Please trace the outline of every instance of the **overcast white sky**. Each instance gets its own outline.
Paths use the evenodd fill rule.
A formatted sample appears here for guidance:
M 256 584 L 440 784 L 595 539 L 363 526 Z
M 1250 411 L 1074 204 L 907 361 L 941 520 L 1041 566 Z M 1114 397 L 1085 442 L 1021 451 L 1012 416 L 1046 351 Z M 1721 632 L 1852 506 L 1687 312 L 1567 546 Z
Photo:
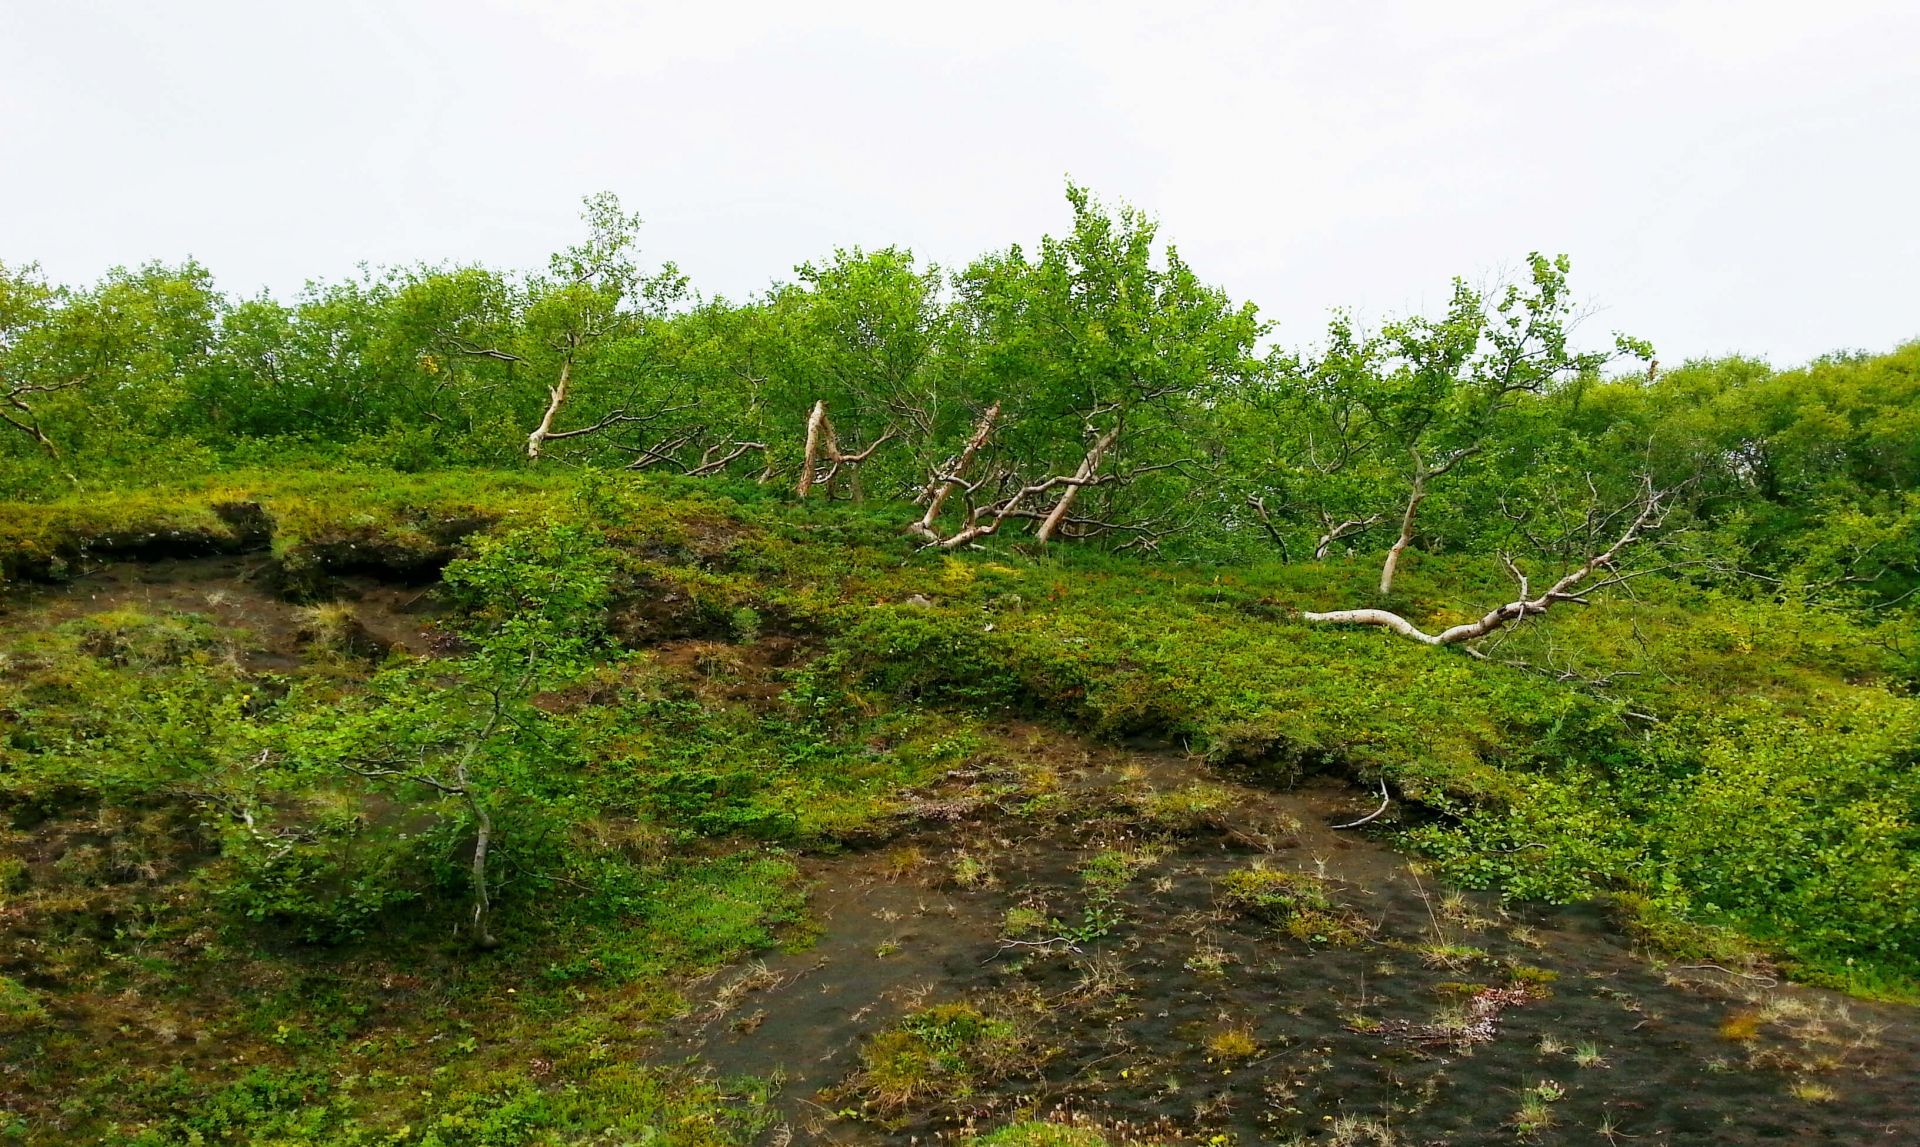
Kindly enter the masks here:
M 1786 365 L 1835 348 L 1885 349 L 1920 334 L 1920 3 L 1104 3 L 621 3 L 572 0 L 101 3 L 0 0 L 0 261 L 38 261 L 57 280 L 88 281 L 110 265 L 199 257 L 231 292 L 289 295 L 308 279 L 348 275 L 357 264 L 457 260 L 527 268 L 578 236 L 579 197 L 608 188 L 645 217 L 646 255 L 678 261 L 705 293 L 744 296 L 837 245 L 904 245 L 946 265 L 1065 226 L 1064 177 L 1150 210 L 1205 278 L 1259 304 L 1288 343 L 1313 339 L 1334 304 L 1375 316 L 1438 304 L 1454 274 L 1483 277 L 1537 249 L 1573 255 L 1577 291 L 1601 307 L 1590 333 L 1621 329 L 1653 339 L 1663 360 L 1740 351 Z

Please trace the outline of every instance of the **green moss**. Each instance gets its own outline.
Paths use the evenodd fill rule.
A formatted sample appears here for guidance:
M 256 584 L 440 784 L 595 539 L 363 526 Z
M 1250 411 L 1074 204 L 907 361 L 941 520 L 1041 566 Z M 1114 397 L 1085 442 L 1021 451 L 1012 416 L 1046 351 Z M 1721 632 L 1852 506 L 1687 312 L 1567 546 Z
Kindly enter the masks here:
M 0 1029 L 17 1027 L 38 1022 L 45 1019 L 47 1014 L 40 995 L 7 976 L 0 975 Z
M 1082 1124 L 1032 1120 L 1011 1124 L 984 1135 L 968 1138 L 965 1142 L 973 1147 L 1107 1147 L 1109 1139 L 1095 1127 Z
M 854 1076 L 853 1091 L 876 1113 L 886 1117 L 908 1108 L 966 1099 L 980 1087 L 1035 1064 L 1036 1051 L 1009 1021 L 988 1016 L 969 1004 L 937 1005 L 910 1016 L 872 1039 L 861 1050 L 862 1069 Z
M 186 1069 L 162 1041 L 49 1051 L 52 1090 L 78 1102 L 87 1136 L 121 1123 L 152 1122 L 156 1143 L 187 1142 L 194 1117 L 315 1145 L 439 1127 L 444 1142 L 564 1136 L 685 1118 L 689 1143 L 737 1140 L 765 1113 L 676 1075 L 615 1067 L 678 1002 L 671 983 L 749 951 L 806 940 L 794 850 L 870 834 L 900 808 L 902 794 L 989 750 L 980 727 L 1018 709 L 1107 737 L 1144 733 L 1185 743 L 1220 767 L 1283 780 L 1313 769 L 1387 778 L 1397 804 L 1436 811 L 1393 839 L 1426 853 L 1445 878 L 1531 898 L 1606 897 L 1648 947 L 1720 962 L 1769 956 L 1801 979 L 1898 999 L 1920 965 L 1919 704 L 1902 686 L 1900 623 L 1726 596 L 1679 581 L 1641 580 L 1636 599 L 1554 616 L 1551 648 L 1524 630 L 1502 648 L 1514 661 L 1578 655 L 1630 674 L 1602 687 L 1367 633 L 1299 624 L 1294 610 L 1349 600 L 1369 565 L 1185 567 L 1073 553 L 913 556 L 891 510 L 785 506 L 758 488 L 492 472 L 289 471 L 0 507 L 0 567 L 62 577 L 123 539 L 193 530 L 192 546 L 272 546 L 297 597 L 360 563 L 432 570 L 443 560 L 489 560 L 490 544 L 527 520 L 586 532 L 606 598 L 579 630 L 591 640 L 518 752 L 526 790 L 503 808 L 499 907 L 508 948 L 480 960 L 446 958 L 468 896 L 457 802 L 398 804 L 322 763 L 343 718 L 392 703 L 396 733 L 458 716 L 444 672 L 351 658 L 252 675 L 224 655 L 240 638 L 192 616 L 126 611 L 46 629 L 27 608 L 0 619 L 0 802 L 22 818 L 65 817 L 91 842 L 23 887 L 11 856 L 9 959 L 49 1015 L 73 1000 L 206 984 L 248 1064 Z M 946 1021 L 890 1033 L 874 1061 L 892 1089 L 949 1086 L 927 1064 L 958 1054 L 960 1087 L 1030 1062 L 1015 1033 L 962 1038 Z M 1247 869 L 1221 882 L 1221 901 L 1309 944 L 1365 939 L 1320 883 L 1299 874 Z M 1099 938 L 1123 924 L 1115 904 L 1141 853 L 1092 856 L 1082 872 L 1085 910 L 1061 922 L 1010 914 L 1009 935 Z M 1496 591 L 1469 560 L 1426 555 L 1402 577 L 1401 608 L 1430 621 Z M 1158 833 L 1194 832 L 1221 799 L 1203 784 L 1140 797 L 1132 813 Z M 138 920 L 139 936 L 76 940 L 54 975 L 34 941 L 61 920 Z M 680 675 L 659 643 L 693 635 L 729 653 L 724 679 Z M 1006 805 L 1038 818 L 1076 807 L 1069 794 L 1008 790 Z M 507 623 L 515 612 L 456 600 L 449 627 Z M 58 1025 L 27 1023 L 17 1037 L 40 1049 Z M 1482 975 L 1479 952 L 1427 953 Z M 722 695 L 750 675 L 761 693 L 749 704 Z M 333 996 L 312 987 L 315 967 L 338 968 Z M 256 504 L 257 520 L 214 508 Z

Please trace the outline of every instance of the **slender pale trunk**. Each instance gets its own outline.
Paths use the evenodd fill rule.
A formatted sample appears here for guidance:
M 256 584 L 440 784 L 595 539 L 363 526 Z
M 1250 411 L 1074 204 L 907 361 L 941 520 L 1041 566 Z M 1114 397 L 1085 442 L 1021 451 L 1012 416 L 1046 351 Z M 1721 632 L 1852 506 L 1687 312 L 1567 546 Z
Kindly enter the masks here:
M 476 946 L 486 949 L 496 947 L 498 942 L 490 933 L 490 916 L 491 906 L 488 885 L 487 862 L 493 826 L 490 817 L 469 792 L 468 803 L 476 822 L 476 840 L 472 860 L 472 878 L 474 886 L 474 903 L 471 933 Z
M 1091 481 L 1103 460 L 1105 453 L 1117 439 L 1121 429 L 1117 424 L 1113 429 L 1098 439 L 1083 460 L 1073 480 L 1067 487 L 1042 523 L 1035 536 L 1038 541 L 1044 544 L 1050 542 L 1067 515 L 1081 487 Z
M 796 491 L 798 499 L 803 500 L 807 498 L 814 483 L 814 477 L 823 444 L 823 438 L 831 433 L 827 418 L 825 403 L 821 400 L 816 402 L 808 417 L 803 460 Z
M 470 742 L 455 767 L 455 779 L 458 785 L 457 791 L 467 804 L 476 826 L 476 839 L 471 861 L 474 900 L 470 934 L 475 946 L 490 950 L 499 944 L 490 931 L 491 903 L 487 867 L 493 824 L 476 792 L 467 767 L 480 748 L 498 726 L 500 717 L 497 707 L 483 731 Z
M 923 516 L 914 532 L 931 538 L 936 536 L 933 526 L 946 500 L 960 485 L 974 457 L 985 444 L 1001 411 L 1001 404 L 997 401 L 984 412 L 949 476 L 937 488 Z
M 1385 596 L 1391 593 L 1394 579 L 1401 556 L 1409 546 L 1413 537 L 1417 511 L 1427 495 L 1426 484 L 1428 473 L 1417 452 L 1409 451 L 1413 454 L 1415 467 L 1412 489 L 1404 514 L 1398 537 L 1390 549 L 1383 564 L 1379 586 L 1379 594 Z
M 550 401 L 539 424 L 528 437 L 527 450 L 528 457 L 534 461 L 540 458 L 543 445 L 552 432 L 552 424 L 567 400 L 569 389 L 572 362 L 570 357 L 563 362 L 557 385 L 549 387 Z

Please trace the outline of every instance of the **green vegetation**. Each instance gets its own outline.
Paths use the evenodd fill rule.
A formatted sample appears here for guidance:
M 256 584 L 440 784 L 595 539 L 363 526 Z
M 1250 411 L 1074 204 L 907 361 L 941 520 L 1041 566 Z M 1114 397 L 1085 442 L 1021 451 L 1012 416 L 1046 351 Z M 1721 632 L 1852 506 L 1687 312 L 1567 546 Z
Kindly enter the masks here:
M 1275 784 L 1328 770 L 1385 790 L 1388 811 L 1368 823 L 1457 883 L 1516 898 L 1603 899 L 1650 951 L 1718 962 L 1770 960 L 1800 979 L 1909 999 L 1920 981 L 1920 344 L 1778 372 L 1742 359 L 1608 373 L 1650 349 L 1624 338 L 1605 356 L 1570 348 L 1566 261 L 1535 258 L 1513 287 L 1367 330 L 1341 316 L 1314 350 L 1263 349 L 1270 329 L 1199 279 L 1134 211 L 1109 212 L 1075 188 L 1071 234 L 946 273 L 897 250 L 840 252 L 753 300 L 697 299 L 674 270 L 637 268 L 634 221 L 605 196 L 589 204 L 589 239 L 534 276 L 463 267 L 404 269 L 310 289 L 292 304 L 224 299 L 197 265 L 117 271 L 92 288 L 52 287 L 29 265 L 0 270 L 0 570 L 0 1035 L 19 1095 L 0 1126 L 27 1143 L 523 1144 L 649 1134 L 687 1143 L 739 1143 L 768 1124 L 767 1087 L 641 1064 L 690 975 L 809 934 L 796 854 L 884 839 L 915 789 L 983 754 L 982 721 L 1020 713 L 1108 739 L 1148 735 Z M 1010 1067 L 1003 1021 L 936 1007 L 868 1048 L 864 1100 L 889 1110 Z M 108 560 L 233 556 L 250 605 L 160 608 L 128 595 L 91 609 L 34 588 L 79 585 Z M 1309 944 L 1353 943 L 1360 928 L 1311 876 L 1257 867 L 1222 883 L 1218 899 Z M 1119 924 L 1117 894 L 1152 857 L 1146 846 L 1087 858 L 1080 920 L 1010 910 L 1008 939 L 1095 941 Z M 1197 833 L 1229 796 L 1206 783 L 1134 798 L 1144 841 Z M 363 577 L 407 586 L 407 643 L 377 635 L 351 599 Z M 1064 797 L 1007 786 L 1011 813 L 1044 818 Z M 1468 967 L 1481 953 L 1438 937 L 1429 958 Z M 985 1141 L 1091 1135 L 1039 1123 Z M 963 858 L 952 880 L 986 888 L 995 873 Z M 1515 1126 L 1552 1121 L 1543 1091 Z
M 1309 943 L 1350 945 L 1359 943 L 1366 930 L 1365 920 L 1337 907 L 1326 891 L 1326 882 L 1311 874 L 1285 872 L 1263 868 L 1253 868 L 1230 873 L 1219 883 L 1218 900 L 1224 905 L 1275 924 L 1292 938 Z
M 981 1147 L 1105 1147 L 1111 1141 L 1096 1127 L 1084 1124 L 1041 1121 L 1036 1120 L 1011 1124 L 987 1134 L 969 1139 L 967 1143 Z
M 1040 1055 L 1010 1021 L 987 1016 L 967 1003 L 932 1006 L 907 1018 L 874 1038 L 861 1050 L 862 1069 L 851 1083 L 850 1092 L 882 1118 L 917 1106 L 965 1099 L 982 1085 L 1039 1062 Z

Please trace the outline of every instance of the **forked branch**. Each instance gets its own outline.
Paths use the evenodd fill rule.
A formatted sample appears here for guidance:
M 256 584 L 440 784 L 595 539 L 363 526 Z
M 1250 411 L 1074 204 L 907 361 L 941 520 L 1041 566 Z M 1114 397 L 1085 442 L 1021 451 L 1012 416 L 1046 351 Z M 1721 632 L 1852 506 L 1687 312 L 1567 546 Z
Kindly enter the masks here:
M 958 458 L 942 472 L 935 475 L 928 487 L 931 494 L 922 518 L 908 527 L 908 531 L 935 543 L 942 541 L 934 527 L 941 510 L 952 494 L 963 486 L 966 473 L 975 457 L 988 441 L 1001 411 L 1001 404 L 996 401 L 982 415 Z
M 1520 584 L 1520 597 L 1492 610 L 1477 620 L 1450 627 L 1437 634 L 1428 634 L 1394 612 L 1372 608 L 1301 614 L 1302 619 L 1313 622 L 1379 625 L 1421 643 L 1438 646 L 1474 640 L 1530 615 L 1545 614 L 1554 604 L 1562 602 L 1587 603 L 1587 595 L 1625 581 L 1630 575 L 1618 573 L 1617 564 L 1620 556 L 1661 524 L 1670 492 L 1655 490 L 1649 481 L 1638 501 L 1638 510 L 1631 523 L 1605 551 L 1593 555 L 1537 597 L 1529 597 L 1528 580 L 1509 559 L 1503 559 Z
M 853 500 L 862 500 L 857 468 L 870 458 L 879 447 L 899 435 L 898 429 L 890 429 L 861 451 L 850 453 L 843 451 L 826 410 L 826 403 L 822 400 L 815 403 L 809 414 L 801 470 L 796 489 L 796 497 L 806 499 L 815 485 L 826 487 L 831 498 L 831 484 L 843 468 L 849 472 Z

